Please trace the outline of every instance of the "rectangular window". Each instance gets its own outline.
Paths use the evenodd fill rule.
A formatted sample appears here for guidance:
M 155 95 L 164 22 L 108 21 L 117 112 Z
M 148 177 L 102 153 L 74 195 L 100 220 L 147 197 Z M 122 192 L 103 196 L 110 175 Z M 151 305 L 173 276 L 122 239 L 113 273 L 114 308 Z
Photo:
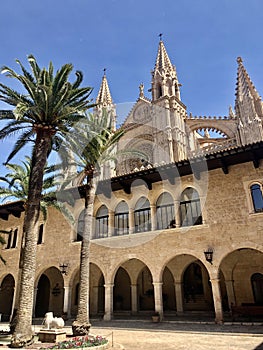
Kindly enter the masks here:
M 43 229 L 44 225 L 42 223 L 39 227 L 38 238 L 37 244 L 42 244 L 43 242 Z
M 13 237 L 12 244 L 11 248 L 16 248 L 17 240 L 18 229 L 15 229 L 13 233 Z

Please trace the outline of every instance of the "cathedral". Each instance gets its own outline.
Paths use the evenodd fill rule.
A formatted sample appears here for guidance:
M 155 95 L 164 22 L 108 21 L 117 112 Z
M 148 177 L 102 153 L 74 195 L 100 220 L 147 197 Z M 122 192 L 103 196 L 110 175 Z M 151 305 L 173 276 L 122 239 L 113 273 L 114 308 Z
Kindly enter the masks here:
M 116 147 L 120 151 L 129 149 L 140 151 L 145 157 L 124 158 L 118 163 L 108 162 L 103 165 L 94 205 L 94 215 L 90 256 L 90 316 L 110 320 L 116 317 L 144 317 L 158 311 L 161 318 L 175 320 L 179 317 L 186 319 L 196 315 L 201 319 L 203 314 L 220 324 L 230 317 L 263 317 L 263 103 L 244 65 L 241 57 L 237 57 L 237 77 L 234 108 L 229 108 L 229 116 L 195 116 L 187 113 L 187 108 L 181 99 L 179 82 L 176 69 L 167 53 L 164 42 L 160 39 L 154 68 L 151 74 L 151 100 L 144 93 L 144 84 L 140 85 L 138 98 L 121 127 L 126 131 Z M 73 228 L 62 215 L 51 208 L 47 220 L 39 222 L 33 317 L 40 318 L 48 311 L 71 318 L 76 314 L 79 289 L 79 258 L 84 216 L 81 189 L 72 187 L 72 192 L 75 196 L 74 215 L 77 219 Z M 16 306 L 18 297 L 19 263 L 23 224 L 24 208 L 22 202 L 18 201 L 0 205 L 0 229 L 12 230 L 1 252 L 7 264 L 0 267 L 0 313 L 6 322 Z M 116 108 L 112 99 L 107 78 L 104 73 L 96 101 L 95 115 L 106 109 L 111 117 L 112 128 L 116 129 Z

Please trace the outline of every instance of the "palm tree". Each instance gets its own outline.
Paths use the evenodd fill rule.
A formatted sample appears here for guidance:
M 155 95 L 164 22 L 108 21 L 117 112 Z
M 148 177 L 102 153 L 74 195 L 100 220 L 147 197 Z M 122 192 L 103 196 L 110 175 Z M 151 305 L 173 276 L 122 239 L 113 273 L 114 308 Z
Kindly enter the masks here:
M 27 155 L 21 165 L 8 163 L 4 165 L 9 171 L 4 177 L 0 177 L 0 182 L 4 182 L 4 186 L 0 186 L 0 197 L 4 202 L 8 199 L 15 199 L 22 201 L 26 204 L 27 202 L 29 185 L 29 181 L 31 169 L 31 160 Z M 42 190 L 42 194 L 40 202 L 40 209 L 44 221 L 46 221 L 49 207 L 53 207 L 63 213 L 65 217 L 69 220 L 71 224 L 74 224 L 74 218 L 67 206 L 63 203 L 57 200 L 56 191 L 58 185 L 60 185 L 61 174 L 55 172 L 59 170 L 59 166 L 49 165 L 51 166 L 45 165 L 44 174 Z M 73 200 L 68 194 L 67 200 L 73 205 Z
M 91 107 L 89 97 L 92 90 L 90 87 L 80 87 L 83 79 L 82 72 L 76 71 L 77 79 L 72 83 L 68 81 L 73 68 L 72 64 L 65 64 L 54 74 L 53 63 L 49 64 L 48 68 L 41 69 L 33 55 L 28 55 L 28 61 L 32 72 L 28 72 L 19 60 L 17 61 L 23 73 L 19 74 L 9 67 L 2 67 L 1 72 L 19 82 L 25 90 L 25 94 L 18 92 L 0 82 L 0 99 L 10 105 L 15 107 L 13 112 L 0 113 L 0 120 L 9 120 L 6 126 L 0 130 L 0 140 L 22 131 L 8 158 L 7 162 L 24 146 L 30 141 L 33 141 L 32 146 L 31 169 L 28 187 L 28 197 L 23 228 L 25 240 L 24 255 L 24 260 L 21 275 L 21 285 L 18 302 L 17 321 L 11 343 L 12 347 L 22 347 L 33 340 L 33 334 L 31 325 L 32 321 L 33 298 L 36 261 L 37 225 L 40 213 L 40 203 L 43 184 L 43 178 L 45 165 L 53 144 L 58 147 L 65 134 L 69 132 L 74 123 L 79 121 L 84 111 Z
M 73 137 L 69 137 L 67 147 L 63 147 L 68 150 L 70 148 L 75 157 L 75 161 L 74 165 L 80 171 L 75 182 L 76 187 L 80 185 L 86 180 L 84 197 L 85 201 L 84 206 L 84 225 L 82 234 L 80 264 L 80 277 L 79 296 L 78 309 L 76 319 L 72 324 L 73 335 L 83 335 L 88 333 L 90 328 L 89 315 L 89 264 L 90 242 L 92 229 L 93 213 L 93 207 L 96 189 L 99 178 L 101 167 L 106 161 L 116 161 L 120 155 L 130 155 L 142 157 L 142 153 L 131 150 L 121 153 L 116 151 L 116 144 L 125 132 L 122 128 L 116 131 L 111 129 L 111 119 L 110 121 L 106 112 L 99 116 L 89 114 L 87 118 L 75 126 L 75 132 L 71 134 Z M 77 139 L 73 136 L 77 134 Z

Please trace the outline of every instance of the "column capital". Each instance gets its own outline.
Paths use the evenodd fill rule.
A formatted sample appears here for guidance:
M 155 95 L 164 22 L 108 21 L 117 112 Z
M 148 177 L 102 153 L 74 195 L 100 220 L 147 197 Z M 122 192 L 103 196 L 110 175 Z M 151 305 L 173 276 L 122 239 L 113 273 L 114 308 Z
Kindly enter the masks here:
M 113 288 L 114 287 L 114 283 L 105 283 L 104 286 L 106 288 Z
M 163 284 L 163 282 L 162 282 L 156 281 L 158 282 L 153 282 L 151 283 L 155 286 L 162 286 Z
M 219 283 L 220 282 L 220 278 L 210 278 L 210 282 L 213 283 Z
M 183 285 L 183 282 L 181 281 L 174 281 L 174 285 L 176 286 L 177 285 Z

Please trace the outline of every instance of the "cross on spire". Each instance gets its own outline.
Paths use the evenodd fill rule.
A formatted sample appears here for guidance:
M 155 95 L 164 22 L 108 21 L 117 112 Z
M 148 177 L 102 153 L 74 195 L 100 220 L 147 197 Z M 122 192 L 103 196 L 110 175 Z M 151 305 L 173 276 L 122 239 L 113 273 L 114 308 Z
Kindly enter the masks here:
M 105 77 L 106 74 L 106 68 L 103 69 L 104 75 Z
M 160 41 L 162 41 L 162 37 L 163 35 L 161 32 L 159 35 Z

